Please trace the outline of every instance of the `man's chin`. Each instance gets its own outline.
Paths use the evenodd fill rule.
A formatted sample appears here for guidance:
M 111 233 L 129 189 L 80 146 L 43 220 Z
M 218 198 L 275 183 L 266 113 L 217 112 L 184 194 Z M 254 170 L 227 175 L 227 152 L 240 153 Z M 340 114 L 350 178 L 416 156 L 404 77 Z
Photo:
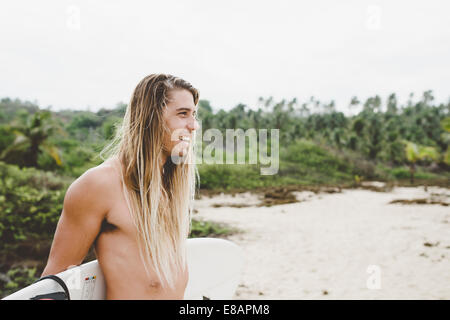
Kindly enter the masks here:
M 172 162 L 177 165 L 182 164 L 188 163 L 187 162 L 187 154 L 182 153 L 180 154 L 172 154 L 169 158 L 170 160 L 168 161 L 172 161 Z

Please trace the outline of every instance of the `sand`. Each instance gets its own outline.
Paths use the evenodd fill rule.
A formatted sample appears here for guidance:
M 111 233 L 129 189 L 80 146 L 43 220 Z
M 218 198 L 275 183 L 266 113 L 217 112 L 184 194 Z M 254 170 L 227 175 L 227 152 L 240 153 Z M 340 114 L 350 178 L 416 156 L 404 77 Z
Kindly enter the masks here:
M 393 200 L 438 197 L 441 201 L 450 202 L 450 189 L 434 187 L 413 187 L 398 187 L 389 192 L 378 192 L 362 189 L 344 189 L 339 193 L 294 192 L 300 202 L 269 207 L 257 207 L 262 195 L 245 193 L 234 196 L 221 194 L 210 198 L 205 196 L 196 201 L 194 218 L 224 223 L 244 231 L 228 238 L 242 247 L 245 254 L 245 264 L 234 299 L 450 299 L 450 207 L 437 204 L 388 204 Z M 232 204 L 246 204 L 251 206 L 240 208 L 226 206 Z

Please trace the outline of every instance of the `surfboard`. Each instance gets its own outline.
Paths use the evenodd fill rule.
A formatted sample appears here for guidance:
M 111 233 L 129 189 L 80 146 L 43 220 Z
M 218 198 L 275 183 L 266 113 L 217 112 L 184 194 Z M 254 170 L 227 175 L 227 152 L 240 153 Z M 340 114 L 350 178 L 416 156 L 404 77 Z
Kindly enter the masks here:
M 187 240 L 187 260 L 189 271 L 189 279 L 184 297 L 186 300 L 219 299 L 228 300 L 232 299 L 239 283 L 244 261 L 242 248 L 228 240 L 213 238 L 193 238 Z M 57 296 L 61 297 L 68 294 L 71 300 L 104 300 L 106 296 L 105 280 L 98 261 L 95 260 L 67 270 L 55 275 L 64 282 L 60 284 L 53 279 L 44 279 L 34 283 L 2 299 L 3 300 L 31 300 L 53 299 Z M 64 284 L 68 292 L 65 294 Z

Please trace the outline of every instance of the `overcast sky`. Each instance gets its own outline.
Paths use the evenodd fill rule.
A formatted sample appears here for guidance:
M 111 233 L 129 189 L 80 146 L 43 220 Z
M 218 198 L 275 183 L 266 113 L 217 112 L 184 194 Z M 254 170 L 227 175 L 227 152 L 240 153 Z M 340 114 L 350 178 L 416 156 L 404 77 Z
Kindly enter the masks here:
M 52 106 L 52 110 L 70 108 L 96 111 L 102 107 L 111 108 L 121 101 L 127 103 L 136 84 L 146 75 L 152 73 L 170 73 L 184 78 L 200 89 L 201 99 L 209 100 L 215 109 L 222 108 L 228 110 L 240 102 L 255 107 L 259 96 L 290 99 L 296 97 L 303 102 L 313 96 L 324 102 L 335 100 L 339 110 L 346 111 L 351 97 L 355 95 L 364 101 L 368 96 L 379 94 L 384 100 L 392 92 L 396 92 L 402 103 L 411 91 L 420 96 L 424 90 L 433 90 L 437 102 L 447 102 L 450 97 L 450 0 L 402 1 L 359 0 L 349 1 L 323 0 L 309 1 L 261 0 L 129 1 L 79 1 L 75 0 L 35 1 L 1 0 L 0 8 L 0 98 L 7 97 L 35 101 L 42 107 Z

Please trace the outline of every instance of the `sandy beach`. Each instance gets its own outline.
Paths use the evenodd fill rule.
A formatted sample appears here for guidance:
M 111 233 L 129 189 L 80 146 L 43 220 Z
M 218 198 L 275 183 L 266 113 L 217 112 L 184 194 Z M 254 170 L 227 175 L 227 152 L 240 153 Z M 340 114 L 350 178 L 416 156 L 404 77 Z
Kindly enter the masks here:
M 397 187 L 388 192 L 377 192 L 365 189 L 343 189 L 336 193 L 292 192 L 298 202 L 267 207 L 258 205 L 263 199 L 263 195 L 250 193 L 231 195 L 203 196 L 196 201 L 194 218 L 224 223 L 243 231 L 227 238 L 241 246 L 245 254 L 245 266 L 234 299 L 450 299 L 450 207 L 442 204 L 450 203 L 450 189 L 435 187 Z M 440 200 L 433 204 L 415 204 L 389 203 L 394 200 L 409 200 L 414 199 Z

